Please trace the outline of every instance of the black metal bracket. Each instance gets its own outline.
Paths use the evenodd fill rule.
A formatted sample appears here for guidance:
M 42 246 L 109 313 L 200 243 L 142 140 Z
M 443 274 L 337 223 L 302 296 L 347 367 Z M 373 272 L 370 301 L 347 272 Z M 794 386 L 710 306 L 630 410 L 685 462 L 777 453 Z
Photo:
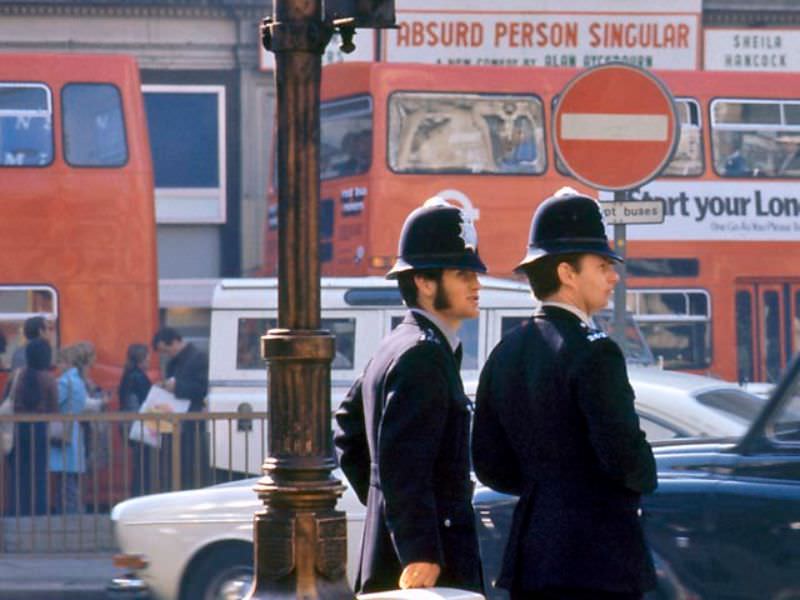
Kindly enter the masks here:
M 291 22 L 276 22 L 270 16 L 261 20 L 260 28 L 261 40 L 265 49 L 272 52 L 303 51 L 322 55 L 334 32 L 334 26 L 330 24 L 321 22 L 303 22 L 299 21 Z

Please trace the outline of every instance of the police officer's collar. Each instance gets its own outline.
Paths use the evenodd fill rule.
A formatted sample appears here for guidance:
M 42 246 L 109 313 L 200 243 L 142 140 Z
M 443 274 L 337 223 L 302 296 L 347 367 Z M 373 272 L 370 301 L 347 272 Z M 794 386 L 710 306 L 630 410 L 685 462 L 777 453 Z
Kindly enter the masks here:
M 446 326 L 442 320 L 435 315 L 418 307 L 414 307 L 409 309 L 414 314 L 422 316 L 433 324 L 445 338 L 454 353 L 461 343 L 459 336 L 458 338 L 457 332 Z
M 542 308 L 553 307 L 567 311 L 575 315 L 580 321 L 591 329 L 595 329 L 595 324 L 591 318 L 583 311 L 576 306 L 566 303 L 551 301 L 543 301 L 541 304 Z

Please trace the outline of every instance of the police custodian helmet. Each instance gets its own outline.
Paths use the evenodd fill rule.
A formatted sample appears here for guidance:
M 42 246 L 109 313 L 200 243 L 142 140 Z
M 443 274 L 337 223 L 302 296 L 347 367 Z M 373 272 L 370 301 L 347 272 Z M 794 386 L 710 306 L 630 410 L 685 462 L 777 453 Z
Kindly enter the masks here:
M 394 279 L 402 272 L 430 269 L 457 269 L 485 273 L 487 269 L 478 254 L 476 229 L 471 221 L 465 218 L 461 210 L 438 197 L 433 197 L 426 201 L 423 206 L 412 211 L 406 219 L 401 232 L 398 248 L 398 256 L 393 267 L 385 276 L 389 279 Z
M 545 200 L 535 211 L 531 224 L 527 254 L 514 270 L 523 271 L 541 257 L 554 255 L 578 253 L 588 253 L 604 256 L 623 263 L 623 258 L 610 248 L 600 208 L 599 203 L 591 197 L 585 196 L 570 188 L 565 188 Z

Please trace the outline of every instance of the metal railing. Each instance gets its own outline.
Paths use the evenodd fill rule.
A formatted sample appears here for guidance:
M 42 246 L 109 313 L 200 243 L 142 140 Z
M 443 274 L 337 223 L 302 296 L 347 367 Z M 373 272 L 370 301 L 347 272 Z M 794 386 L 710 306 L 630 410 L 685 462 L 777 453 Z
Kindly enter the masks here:
M 109 513 L 114 504 L 135 496 L 184 489 L 193 489 L 240 478 L 257 471 L 266 452 L 266 439 L 252 445 L 249 438 L 267 429 L 265 412 L 242 413 L 125 413 L 103 412 L 75 415 L 53 414 L 30 414 L 0 415 L 0 423 L 12 423 L 14 430 L 14 447 L 10 454 L 0 458 L 0 553 L 21 553 L 99 552 L 115 550 Z M 239 470 L 234 469 L 234 439 L 243 435 L 245 448 L 261 448 L 260 455 L 238 457 Z M 53 443 L 47 439 L 51 422 L 64 422 L 68 432 L 79 432 Z M 222 439 L 227 439 L 227 461 L 217 459 L 216 452 Z M 63 471 L 64 465 L 73 471 Z

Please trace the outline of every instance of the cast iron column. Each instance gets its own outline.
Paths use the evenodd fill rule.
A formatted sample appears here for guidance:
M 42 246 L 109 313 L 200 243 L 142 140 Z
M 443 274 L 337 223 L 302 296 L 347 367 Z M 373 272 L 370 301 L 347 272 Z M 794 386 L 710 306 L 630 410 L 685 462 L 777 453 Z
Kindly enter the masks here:
M 346 579 L 346 516 L 334 508 L 345 487 L 330 474 L 336 465 L 331 436 L 330 369 L 335 342 L 329 332 L 320 330 L 320 269 L 318 251 L 319 167 L 319 110 L 321 55 L 332 34 L 332 26 L 322 22 L 320 0 L 274 0 L 273 18 L 265 20 L 262 29 L 265 46 L 275 53 L 279 184 L 279 301 L 278 328 L 270 330 L 262 340 L 262 354 L 268 362 L 268 455 L 263 464 L 264 475 L 255 488 L 265 507 L 254 519 L 255 555 L 255 582 L 248 598 L 353 598 Z

